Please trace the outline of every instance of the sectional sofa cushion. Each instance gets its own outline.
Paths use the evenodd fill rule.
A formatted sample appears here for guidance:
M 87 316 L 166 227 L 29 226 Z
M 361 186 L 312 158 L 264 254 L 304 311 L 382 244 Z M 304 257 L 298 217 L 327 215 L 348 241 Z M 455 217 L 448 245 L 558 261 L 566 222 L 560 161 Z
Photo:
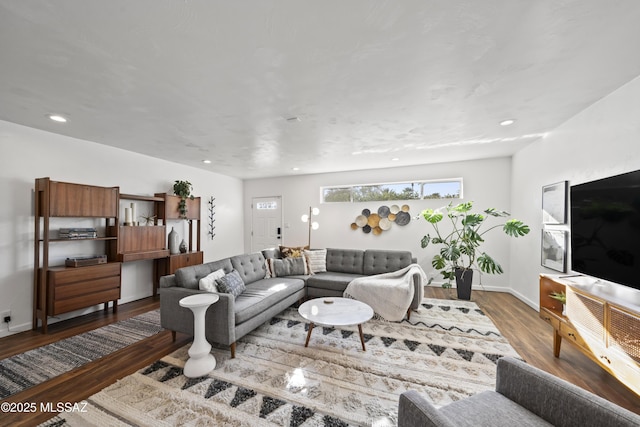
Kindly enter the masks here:
M 230 260 L 227 258 L 225 259 L 208 263 L 192 266 L 188 268 L 182 268 L 177 270 L 175 274 L 176 284 L 180 287 L 191 289 L 199 289 L 199 281 L 211 273 L 219 269 L 223 269 L 224 273 L 227 274 L 234 270 Z
M 217 286 L 218 292 L 231 294 L 235 298 L 245 291 L 246 287 L 240 276 L 236 270 L 234 270 L 228 274 L 217 280 Z
M 319 288 L 342 292 L 351 281 L 362 276 L 362 275 L 329 271 L 323 273 L 309 276 L 307 280 L 307 287 Z
M 235 324 L 241 324 L 263 312 L 290 296 L 304 289 L 304 281 L 299 279 L 287 278 L 272 278 L 259 281 L 247 286 L 245 291 L 235 300 Z
M 209 292 L 217 292 L 217 285 L 216 280 L 222 278 L 225 274 L 223 269 L 219 269 L 199 280 L 199 289 Z
M 386 273 L 402 269 L 413 263 L 411 251 L 400 251 L 374 250 L 367 249 L 364 254 L 363 264 L 364 274 L 368 276 L 373 275 Z
M 360 250 L 340 249 L 331 249 L 327 249 L 326 266 L 327 271 L 363 275 L 364 273 L 363 265 L 364 251 Z
M 263 279 L 267 276 L 267 272 L 265 264 L 265 260 L 261 252 L 255 252 L 257 253 L 246 254 L 234 256 L 229 259 L 234 269 L 237 270 L 245 285 L 248 285 L 259 280 Z

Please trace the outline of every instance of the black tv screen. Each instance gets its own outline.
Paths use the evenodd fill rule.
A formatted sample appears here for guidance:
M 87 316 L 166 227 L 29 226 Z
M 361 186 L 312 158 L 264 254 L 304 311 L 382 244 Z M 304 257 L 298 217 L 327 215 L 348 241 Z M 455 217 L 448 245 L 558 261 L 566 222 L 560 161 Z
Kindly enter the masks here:
M 577 185 L 571 186 L 570 191 L 571 257 L 571 269 L 576 272 L 635 288 L 640 290 L 640 171 L 628 173 Z

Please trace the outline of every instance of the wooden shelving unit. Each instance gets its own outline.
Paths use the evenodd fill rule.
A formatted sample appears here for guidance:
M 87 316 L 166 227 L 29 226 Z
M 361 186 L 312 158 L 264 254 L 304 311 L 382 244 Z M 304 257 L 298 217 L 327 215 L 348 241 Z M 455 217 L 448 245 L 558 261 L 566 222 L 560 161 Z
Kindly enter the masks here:
M 50 245 L 68 242 L 96 241 L 117 242 L 118 236 L 111 234 L 110 223 L 118 224 L 119 187 L 102 187 L 53 181 L 48 178 L 35 179 L 34 206 L 35 210 L 34 233 L 34 285 L 33 330 L 37 329 L 39 319 L 43 333 L 47 332 L 48 317 L 65 313 L 103 303 L 106 311 L 109 301 L 113 301 L 113 310 L 117 312 L 117 302 L 121 294 L 121 264 L 112 259 L 108 263 L 81 267 L 49 266 Z M 51 238 L 51 217 L 96 218 L 104 219 L 106 235 L 95 238 L 77 239 Z
M 166 243 L 166 227 L 157 225 L 157 219 L 154 226 L 134 226 L 114 225 L 110 230 L 110 234 L 117 236 L 117 241 L 109 245 L 109 256 L 121 262 L 128 262 L 142 260 L 155 259 L 167 257 L 169 254 Z M 149 202 L 154 202 L 154 210 L 157 204 L 165 202 L 163 198 L 157 197 L 126 194 L 121 194 L 118 200 L 127 200 Z
M 178 268 L 203 263 L 203 254 L 200 249 L 200 198 L 187 199 L 189 235 L 184 237 L 188 242 L 188 252 L 179 254 L 170 254 L 167 244 L 167 222 L 172 221 L 182 221 L 178 209 L 180 197 L 161 193 L 150 196 L 121 194 L 118 187 L 104 187 L 53 181 L 48 178 L 35 179 L 35 201 L 34 290 L 33 329 L 37 329 L 39 319 L 43 333 L 47 333 L 47 321 L 49 317 L 104 303 L 107 311 L 109 302 L 113 301 L 113 310 L 117 312 L 117 302 L 121 295 L 121 263 L 143 260 L 154 260 L 153 296 L 157 295 L 157 287 L 161 276 L 174 273 Z M 104 241 L 108 263 L 79 267 L 49 266 L 50 245 L 71 242 Z M 70 239 L 51 237 L 51 217 L 98 218 L 104 221 L 104 234 L 94 238 Z M 121 225 L 119 219 L 120 204 L 122 200 L 151 202 L 156 216 L 155 225 L 131 226 Z M 163 225 L 158 225 L 158 219 L 163 220 Z
M 540 317 L 553 327 L 553 352 L 555 357 L 559 357 L 563 339 L 574 345 L 584 354 L 640 396 L 640 312 L 600 295 L 595 295 L 576 285 L 568 279 L 541 274 L 540 279 Z M 565 315 L 563 311 L 562 303 L 549 296 L 551 292 L 564 292 L 567 297 Z
M 163 193 L 156 193 L 155 197 L 162 199 L 162 202 L 156 204 L 156 217 L 163 220 L 165 225 L 170 221 L 188 221 L 188 235 L 185 239 L 188 246 L 187 252 L 178 254 L 170 254 L 165 258 L 155 260 L 155 276 L 158 281 L 161 276 L 173 274 L 179 268 L 203 263 L 203 253 L 201 250 L 201 197 L 195 197 L 192 199 L 186 199 L 186 203 L 187 211 L 186 218 L 182 218 L 179 211 L 180 197 Z

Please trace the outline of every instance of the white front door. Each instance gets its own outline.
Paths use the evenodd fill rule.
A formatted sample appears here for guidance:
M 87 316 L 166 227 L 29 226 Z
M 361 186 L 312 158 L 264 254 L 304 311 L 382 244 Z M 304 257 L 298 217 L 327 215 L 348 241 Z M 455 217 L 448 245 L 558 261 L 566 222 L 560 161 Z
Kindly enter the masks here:
M 252 205 L 252 253 L 267 248 L 277 247 L 281 243 L 282 225 L 282 208 L 280 195 L 273 197 L 265 197 L 253 198 Z

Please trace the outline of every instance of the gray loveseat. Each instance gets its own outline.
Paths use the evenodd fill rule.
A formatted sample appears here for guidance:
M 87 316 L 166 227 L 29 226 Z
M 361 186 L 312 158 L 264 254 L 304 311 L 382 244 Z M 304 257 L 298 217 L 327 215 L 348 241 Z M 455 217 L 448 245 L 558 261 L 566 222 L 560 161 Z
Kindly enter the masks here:
M 522 427 L 537 426 L 578 427 L 588 426 L 609 427 L 631 427 L 640 425 L 640 416 L 539 369 L 513 358 L 506 357 L 498 360 L 496 390 L 483 392 L 437 409 L 416 391 L 407 391 L 400 396 L 398 414 L 398 427 L 442 427 L 517 426 Z
M 415 261 L 408 251 L 359 250 L 345 249 L 327 249 L 326 262 L 327 271 L 311 275 L 294 275 L 285 277 L 265 278 L 266 274 L 265 258 L 277 258 L 281 255 L 277 249 L 269 249 L 261 252 L 241 255 L 199 265 L 182 268 L 176 271 L 175 275 L 163 276 L 160 280 L 160 289 L 161 323 L 162 327 L 172 331 L 175 339 L 176 332 L 193 335 L 193 315 L 190 310 L 179 306 L 180 299 L 193 294 L 206 292 L 199 290 L 199 280 L 219 269 L 223 269 L 226 274 L 237 269 L 247 289 L 235 299 L 231 294 L 219 293 L 220 299 L 206 311 L 206 336 L 208 341 L 230 346 L 231 357 L 235 357 L 236 341 L 262 324 L 295 303 L 307 298 L 313 298 L 329 296 L 341 296 L 348 283 L 354 278 L 394 271 L 406 267 Z M 416 296 L 411 304 L 410 309 L 418 309 L 420 301 L 415 291 Z

